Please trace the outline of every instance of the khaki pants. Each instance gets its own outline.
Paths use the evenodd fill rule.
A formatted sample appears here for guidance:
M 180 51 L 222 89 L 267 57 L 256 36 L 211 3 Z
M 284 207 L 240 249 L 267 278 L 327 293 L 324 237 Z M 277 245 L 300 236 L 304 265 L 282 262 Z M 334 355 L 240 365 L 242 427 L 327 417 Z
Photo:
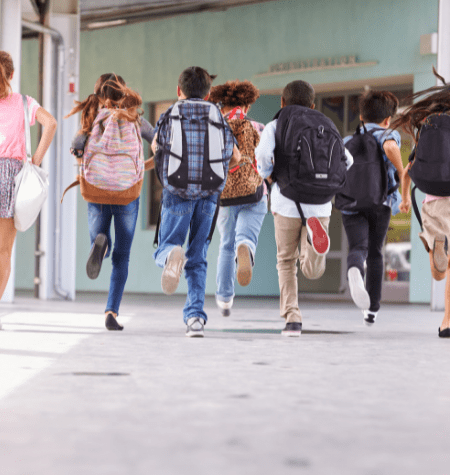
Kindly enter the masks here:
M 307 228 L 302 226 L 301 218 L 296 218 L 284 217 L 274 212 L 275 236 L 277 247 L 277 265 L 280 293 L 280 316 L 286 319 L 286 323 L 297 322 L 301 322 L 301 314 L 298 305 L 298 294 L 297 261 L 299 258 L 300 268 L 305 277 L 309 279 L 317 279 L 321 277 L 325 271 L 326 263 L 326 255 L 320 256 L 315 253 L 312 247 L 307 241 Z M 319 220 L 328 233 L 330 217 L 320 217 Z

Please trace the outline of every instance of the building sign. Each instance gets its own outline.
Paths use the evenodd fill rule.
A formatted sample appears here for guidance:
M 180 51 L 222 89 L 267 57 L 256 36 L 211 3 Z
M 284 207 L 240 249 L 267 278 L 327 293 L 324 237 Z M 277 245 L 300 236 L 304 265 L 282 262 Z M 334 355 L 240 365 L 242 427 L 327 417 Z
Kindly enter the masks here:
M 357 57 L 355 56 L 342 56 L 338 58 L 327 58 L 315 59 L 277 63 L 271 66 L 270 67 L 268 72 L 258 74 L 257 77 L 298 72 L 307 72 L 325 70 L 360 67 L 365 66 L 373 66 L 377 64 L 377 61 L 365 62 L 358 62 Z

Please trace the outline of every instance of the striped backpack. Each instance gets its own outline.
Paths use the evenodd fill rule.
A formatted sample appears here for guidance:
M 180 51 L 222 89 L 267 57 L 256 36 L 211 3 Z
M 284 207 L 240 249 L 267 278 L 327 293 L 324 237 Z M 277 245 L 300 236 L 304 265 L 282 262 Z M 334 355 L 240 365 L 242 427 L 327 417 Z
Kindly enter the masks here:
M 144 175 L 144 161 L 142 141 L 137 124 L 116 117 L 115 111 L 108 109 L 101 109 L 98 114 L 93 124 L 92 131 L 88 138 L 81 163 L 80 172 L 76 181 L 66 189 L 64 193 L 70 188 L 79 184 L 82 197 L 88 202 L 102 204 L 126 205 L 138 198 L 142 187 Z

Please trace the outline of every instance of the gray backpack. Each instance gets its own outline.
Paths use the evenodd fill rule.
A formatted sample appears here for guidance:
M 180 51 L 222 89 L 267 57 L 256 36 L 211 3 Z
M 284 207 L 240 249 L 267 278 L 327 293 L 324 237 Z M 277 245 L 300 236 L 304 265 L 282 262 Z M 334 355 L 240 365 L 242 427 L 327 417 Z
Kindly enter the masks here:
M 158 123 L 157 143 L 158 147 L 155 158 L 157 176 L 163 187 L 171 193 L 186 199 L 195 199 L 202 198 L 221 192 L 225 186 L 229 162 L 233 154 L 234 138 L 232 132 L 219 110 L 214 104 L 198 99 L 189 99 L 177 102 L 162 115 Z

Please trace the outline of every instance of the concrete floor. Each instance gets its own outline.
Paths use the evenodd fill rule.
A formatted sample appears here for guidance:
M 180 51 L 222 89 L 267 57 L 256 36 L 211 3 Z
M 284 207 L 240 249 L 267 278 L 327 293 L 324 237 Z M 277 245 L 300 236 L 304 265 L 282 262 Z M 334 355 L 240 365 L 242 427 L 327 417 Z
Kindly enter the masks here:
M 78 296 L 77 302 L 42 302 L 20 295 L 14 304 L 0 305 L 3 329 L 0 333 L 0 475 L 215 475 L 318 474 L 379 475 L 450 474 L 450 340 L 438 339 L 437 332 L 443 314 L 430 312 L 427 305 L 384 305 L 375 326 L 368 328 L 362 325 L 362 314 L 349 303 L 301 302 L 304 318 L 304 331 L 300 339 L 284 338 L 278 334 L 284 324 L 278 316 L 278 299 L 237 299 L 231 317 L 223 319 L 210 298 L 205 305 L 210 318 L 204 339 L 185 339 L 181 311 L 183 300 L 178 297 L 125 295 L 120 318 L 126 329 L 120 333 L 105 331 L 102 315 L 106 295 L 87 294 Z

